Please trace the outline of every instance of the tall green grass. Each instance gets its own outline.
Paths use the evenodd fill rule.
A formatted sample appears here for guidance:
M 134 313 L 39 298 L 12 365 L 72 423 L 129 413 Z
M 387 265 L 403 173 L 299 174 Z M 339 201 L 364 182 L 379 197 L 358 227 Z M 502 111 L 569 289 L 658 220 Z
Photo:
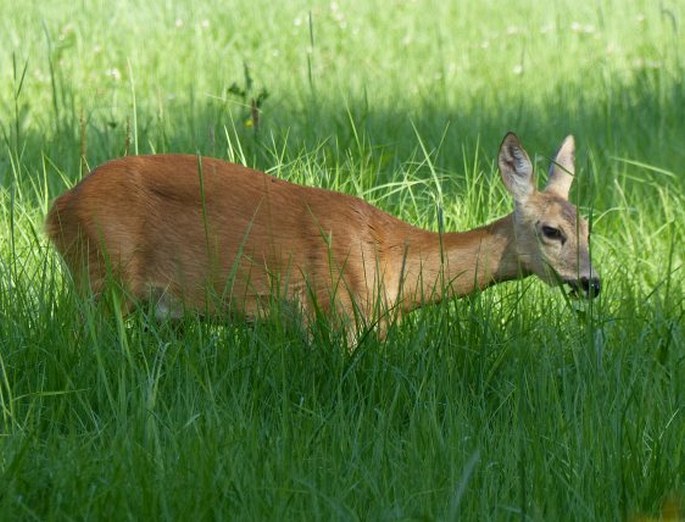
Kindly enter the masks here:
M 0 519 L 18 519 L 459 520 L 611 520 L 658 515 L 664 499 L 685 495 L 685 369 L 683 243 L 685 239 L 683 7 L 677 2 L 555 2 L 543 8 L 532 2 L 268 2 L 40 2 L 2 2 L 0 210 Z M 150 321 L 145 309 L 126 319 L 100 313 L 74 293 L 41 229 L 50 201 L 98 163 L 123 153 L 199 152 L 249 164 L 294 181 L 356 194 L 408 221 L 428 228 L 467 229 L 508 212 L 511 205 L 493 163 L 499 142 L 507 130 L 516 130 L 544 173 L 549 156 L 567 133 L 576 134 L 578 175 L 571 197 L 593 221 L 593 259 L 605 283 L 601 297 L 578 311 L 558 292 L 533 279 L 505 284 L 467 299 L 421 310 L 390 331 L 385 342 L 366 337 L 352 356 L 342 350 L 338 333 L 322 325 L 310 337 L 278 315 L 254 325 L 201 323 L 189 317 L 180 328 Z M 250 102 L 266 89 L 257 128 L 250 120 Z

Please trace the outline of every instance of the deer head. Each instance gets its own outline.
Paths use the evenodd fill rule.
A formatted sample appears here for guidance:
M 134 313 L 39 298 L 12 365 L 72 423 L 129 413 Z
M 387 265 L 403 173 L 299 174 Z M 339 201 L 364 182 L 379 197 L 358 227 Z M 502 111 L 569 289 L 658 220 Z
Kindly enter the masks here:
M 566 138 L 551 163 L 547 185 L 542 191 L 536 189 L 533 165 L 515 134 L 510 133 L 505 136 L 500 148 L 498 163 L 504 183 L 515 200 L 515 208 L 513 218 L 519 264 L 524 271 L 534 274 L 549 284 L 565 283 L 571 287 L 574 295 L 581 293 L 588 298 L 596 297 L 600 291 L 600 279 L 590 262 L 589 239 L 589 229 L 587 221 L 578 215 L 577 208 L 568 201 L 569 191 L 574 178 L 574 140 L 571 135 Z

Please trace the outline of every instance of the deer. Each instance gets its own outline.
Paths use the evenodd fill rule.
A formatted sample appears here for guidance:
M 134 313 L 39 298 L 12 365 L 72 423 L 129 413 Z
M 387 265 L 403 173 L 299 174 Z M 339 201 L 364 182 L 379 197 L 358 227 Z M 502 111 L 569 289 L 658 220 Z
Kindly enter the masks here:
M 420 307 L 478 292 L 499 283 L 534 275 L 551 286 L 569 285 L 572 296 L 590 299 L 600 295 L 601 281 L 590 260 L 588 223 L 567 199 L 575 174 L 574 162 L 575 146 L 573 135 L 566 137 L 551 162 L 547 183 L 543 190 L 537 190 L 533 164 L 515 133 L 505 135 L 497 155 L 501 178 L 514 203 L 513 212 L 486 225 L 464 232 L 437 232 L 413 226 L 352 195 L 296 184 L 241 165 L 196 155 L 168 154 L 129 156 L 104 163 L 55 200 L 46 218 L 46 233 L 63 258 L 79 291 L 99 296 L 111 280 L 124 290 L 120 311 L 126 315 L 143 303 L 152 304 L 156 318 L 179 318 L 188 312 L 217 317 L 227 314 L 252 321 L 269 312 L 274 297 L 296 303 L 306 324 L 321 315 L 335 320 L 353 334 L 369 326 L 383 334 L 391 322 Z

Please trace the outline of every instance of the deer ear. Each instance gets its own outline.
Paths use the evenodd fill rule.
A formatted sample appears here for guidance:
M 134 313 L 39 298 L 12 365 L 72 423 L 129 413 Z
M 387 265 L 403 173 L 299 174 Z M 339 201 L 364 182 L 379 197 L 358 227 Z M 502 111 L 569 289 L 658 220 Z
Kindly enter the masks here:
M 548 181 L 544 191 L 549 192 L 553 192 L 567 200 L 574 177 L 575 171 L 574 163 L 575 147 L 573 135 L 569 135 L 562 143 L 550 167 Z
M 532 164 L 526 152 L 523 148 L 518 138 L 514 133 L 510 132 L 504 138 L 499 150 L 498 163 L 504 184 L 517 202 L 524 202 L 535 190 L 535 184 Z

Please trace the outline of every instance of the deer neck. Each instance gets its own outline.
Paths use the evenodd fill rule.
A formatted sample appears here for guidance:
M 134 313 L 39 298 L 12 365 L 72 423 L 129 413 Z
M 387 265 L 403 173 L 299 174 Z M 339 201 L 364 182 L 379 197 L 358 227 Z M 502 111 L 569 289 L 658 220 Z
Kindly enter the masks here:
M 405 241 L 406 247 L 400 284 L 402 308 L 406 311 L 445 299 L 464 296 L 497 283 L 530 275 L 521 266 L 515 245 L 515 234 L 512 214 L 489 224 L 470 231 L 439 234 L 433 232 L 416 230 L 412 236 Z

